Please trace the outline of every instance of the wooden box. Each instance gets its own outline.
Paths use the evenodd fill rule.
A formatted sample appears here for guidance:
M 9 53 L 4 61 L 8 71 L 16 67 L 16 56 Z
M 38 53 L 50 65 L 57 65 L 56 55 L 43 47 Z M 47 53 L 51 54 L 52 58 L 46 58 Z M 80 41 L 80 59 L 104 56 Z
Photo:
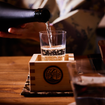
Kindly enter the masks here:
M 41 54 L 33 54 L 33 55 L 29 62 L 30 79 L 30 91 L 33 92 L 61 92 L 70 91 L 72 90 L 70 85 L 70 81 L 68 71 L 67 64 L 68 62 L 72 62 L 74 59 L 74 54 L 69 53 L 65 55 L 65 60 L 63 61 L 41 61 Z

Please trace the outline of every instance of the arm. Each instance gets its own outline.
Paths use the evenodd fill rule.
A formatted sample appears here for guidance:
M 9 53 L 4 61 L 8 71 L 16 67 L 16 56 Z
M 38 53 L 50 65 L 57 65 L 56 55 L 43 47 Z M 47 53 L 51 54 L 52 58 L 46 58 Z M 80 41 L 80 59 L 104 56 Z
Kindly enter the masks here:
M 16 27 L 9 28 L 8 32 L 9 30 L 9 33 L 1 32 L 0 33 L 0 37 L 8 38 L 12 38 L 27 39 L 31 39 L 37 41 L 39 41 L 39 31 L 46 31 L 46 27 L 45 23 L 34 22 L 28 23 L 27 23 L 23 25 L 19 26 L 21 27 L 15 28 Z M 52 29 L 54 29 L 53 26 Z

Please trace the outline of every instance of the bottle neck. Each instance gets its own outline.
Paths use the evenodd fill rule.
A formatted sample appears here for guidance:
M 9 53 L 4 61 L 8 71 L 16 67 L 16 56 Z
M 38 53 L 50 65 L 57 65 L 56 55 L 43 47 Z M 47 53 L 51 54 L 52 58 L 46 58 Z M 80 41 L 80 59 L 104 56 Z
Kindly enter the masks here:
M 38 22 L 47 22 L 50 18 L 50 12 L 46 9 L 42 8 L 44 9 L 39 9 L 41 8 L 35 10 L 35 15 L 34 15 Z

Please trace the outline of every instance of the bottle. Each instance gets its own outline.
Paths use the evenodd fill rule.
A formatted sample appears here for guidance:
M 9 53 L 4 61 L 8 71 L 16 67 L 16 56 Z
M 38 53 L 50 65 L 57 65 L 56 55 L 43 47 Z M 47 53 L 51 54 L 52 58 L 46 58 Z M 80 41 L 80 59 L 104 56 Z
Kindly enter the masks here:
M 0 3 L 0 31 L 4 31 L 7 32 L 8 30 L 8 28 L 13 27 L 15 27 L 22 24 L 30 22 L 47 22 L 49 20 L 50 16 L 50 12 L 46 9 L 42 8 L 36 9 L 28 9 L 18 8 L 14 6 L 7 3 L 1 2 Z

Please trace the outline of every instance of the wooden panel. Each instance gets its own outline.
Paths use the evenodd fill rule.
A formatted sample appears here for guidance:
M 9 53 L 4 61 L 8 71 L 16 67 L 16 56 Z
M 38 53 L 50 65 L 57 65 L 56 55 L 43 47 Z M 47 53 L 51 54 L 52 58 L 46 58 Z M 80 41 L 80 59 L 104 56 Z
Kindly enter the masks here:
M 68 72 L 67 63 L 70 62 L 74 61 L 74 54 L 72 53 L 69 54 L 69 53 L 65 55 L 65 61 L 41 61 L 40 58 L 41 55 L 39 54 L 34 54 L 31 59 L 29 63 L 30 71 L 30 82 L 32 84 L 36 84 L 34 85 L 30 85 L 30 88 L 32 92 L 43 91 L 66 91 L 64 92 L 68 91 L 72 91 L 71 85 L 70 84 L 70 80 Z M 44 74 L 46 70 L 49 66 L 50 68 L 51 69 L 47 72 L 49 72 L 49 76 L 50 79 L 53 78 L 52 81 L 53 81 L 55 77 L 50 77 L 50 76 L 54 75 L 54 76 L 56 75 L 57 76 L 58 73 L 63 72 L 62 73 L 61 81 L 57 83 L 49 83 L 44 76 L 46 74 Z M 34 73 L 32 72 L 31 71 L 34 70 L 36 71 Z M 33 78 L 34 76 L 35 80 L 31 79 L 32 78 Z M 59 72 L 56 74 L 57 73 L 54 72 Z M 55 70 L 52 70 L 53 69 Z

